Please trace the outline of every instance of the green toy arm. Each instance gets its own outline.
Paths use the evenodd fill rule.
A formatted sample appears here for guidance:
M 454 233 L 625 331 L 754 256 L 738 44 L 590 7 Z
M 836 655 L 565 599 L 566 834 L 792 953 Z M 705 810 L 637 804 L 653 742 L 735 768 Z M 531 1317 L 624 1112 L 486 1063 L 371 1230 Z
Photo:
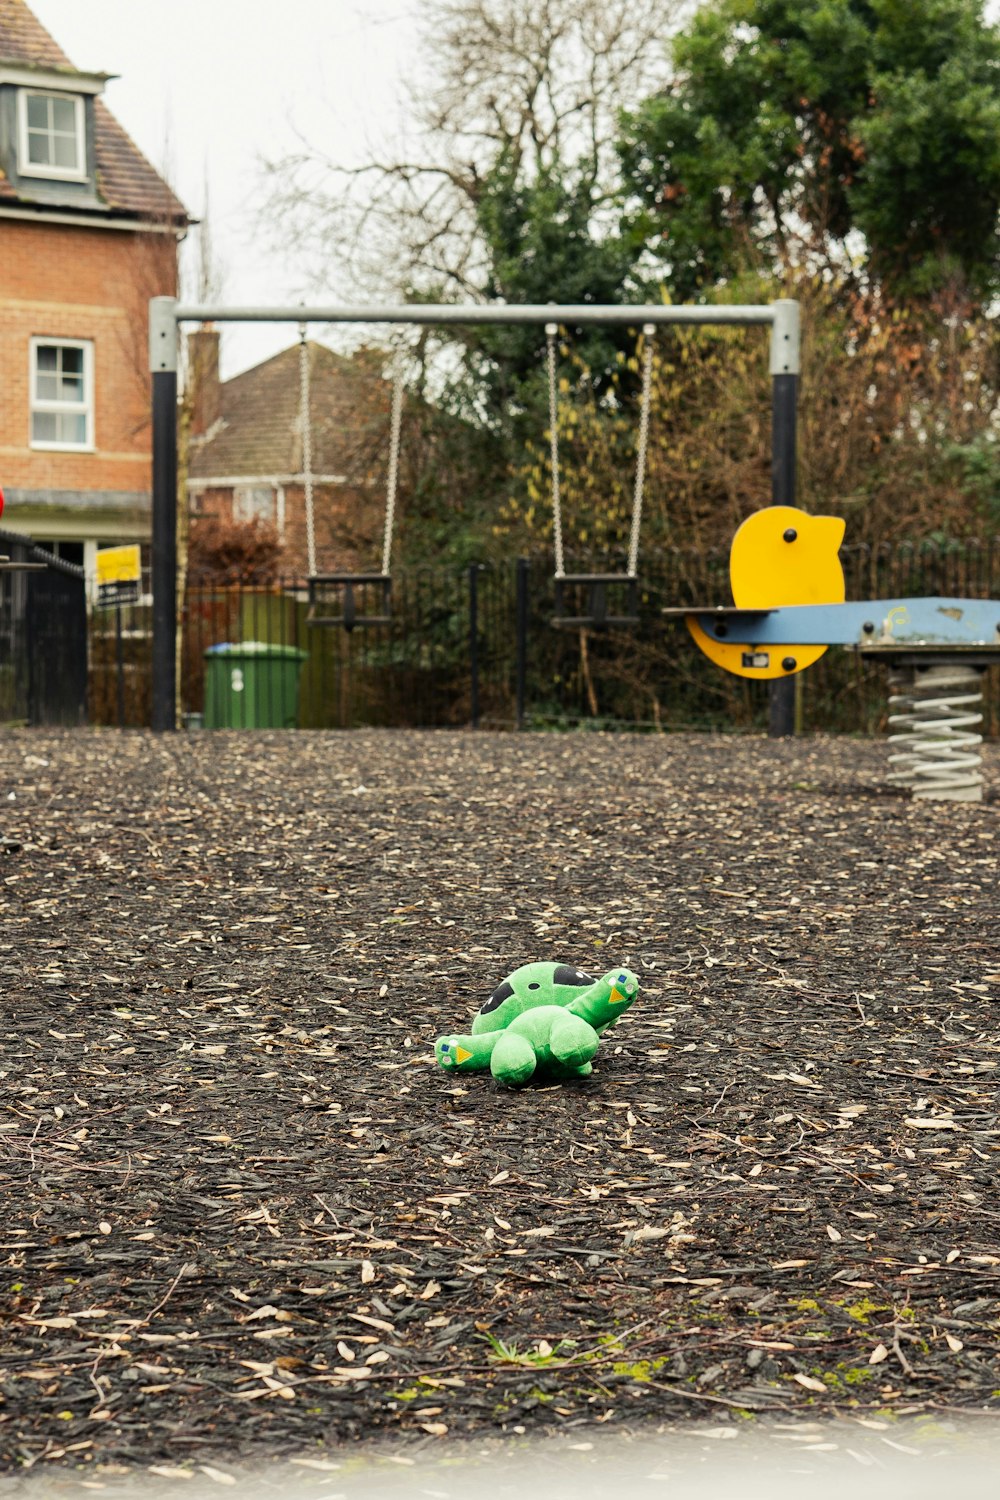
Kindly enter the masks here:
M 438 1063 L 448 1071 L 465 1072 L 477 1071 L 489 1068 L 493 1051 L 499 1037 L 503 1035 L 502 1030 L 474 1035 L 449 1035 L 439 1038 L 435 1044 L 435 1056 Z

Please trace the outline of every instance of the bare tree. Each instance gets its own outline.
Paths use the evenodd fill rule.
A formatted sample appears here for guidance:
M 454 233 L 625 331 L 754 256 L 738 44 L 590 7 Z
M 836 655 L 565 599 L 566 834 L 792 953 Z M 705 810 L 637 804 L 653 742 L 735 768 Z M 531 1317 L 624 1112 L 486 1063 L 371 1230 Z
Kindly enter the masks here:
M 410 87 L 407 139 L 371 147 L 369 161 L 348 165 L 304 142 L 299 152 L 267 163 L 271 189 L 265 215 L 271 224 L 279 223 L 286 243 L 291 225 L 298 244 L 317 269 L 313 281 L 329 286 L 331 265 L 336 267 L 337 292 L 481 297 L 489 274 L 489 255 L 476 212 L 489 175 L 500 161 L 515 179 L 529 184 L 550 173 L 570 173 L 591 195 L 597 220 L 618 182 L 614 144 L 618 111 L 645 98 L 667 74 L 667 39 L 690 7 L 690 0 L 427 0 L 424 10 L 420 88 Z

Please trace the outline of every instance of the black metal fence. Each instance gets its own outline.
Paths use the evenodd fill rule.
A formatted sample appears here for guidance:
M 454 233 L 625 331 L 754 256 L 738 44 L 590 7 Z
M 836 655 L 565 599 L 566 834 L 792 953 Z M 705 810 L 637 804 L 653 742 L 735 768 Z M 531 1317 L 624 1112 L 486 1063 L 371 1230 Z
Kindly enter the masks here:
M 0 529 L 0 553 L 15 563 L 46 563 L 45 568 L 36 571 L 0 570 L 0 723 L 77 726 L 87 720 L 88 634 L 84 569 L 54 557 L 21 535 Z
M 663 607 L 728 600 L 728 550 L 710 554 L 678 551 L 647 557 L 640 570 L 634 625 L 598 629 L 558 625 L 550 558 L 532 558 L 467 569 L 413 568 L 394 574 L 390 622 L 347 631 L 338 625 L 314 625 L 307 591 L 293 580 L 265 587 L 229 586 L 191 576 L 186 587 L 181 672 L 182 709 L 190 723 L 278 725 L 289 722 L 289 694 L 296 705 L 290 719 L 302 728 L 454 725 L 731 730 L 763 729 L 767 723 L 767 685 L 730 677 L 705 661 L 681 624 L 663 622 Z M 842 549 L 849 599 L 937 595 L 1000 597 L 1000 538 L 987 543 L 929 543 Z M 797 680 L 799 726 L 804 732 L 871 733 L 885 729 L 887 694 L 884 668 L 834 648 Z M 148 714 L 149 612 L 136 609 L 125 616 L 132 682 L 129 721 Z M 998 672 L 987 673 L 985 732 L 1000 734 Z M 622 585 L 610 585 L 606 601 L 609 615 L 623 613 L 629 604 Z M 585 611 L 589 602 L 583 585 L 578 599 L 563 598 L 563 614 Z M 92 667 L 92 704 L 113 702 L 109 693 L 94 691 Z M 584 571 L 591 560 L 569 559 L 568 569 Z M 334 598 L 319 611 L 326 620 L 337 611 Z M 358 614 L 382 605 L 357 598 Z M 98 715 L 114 723 L 110 707 Z M 222 644 L 238 650 L 212 652 Z

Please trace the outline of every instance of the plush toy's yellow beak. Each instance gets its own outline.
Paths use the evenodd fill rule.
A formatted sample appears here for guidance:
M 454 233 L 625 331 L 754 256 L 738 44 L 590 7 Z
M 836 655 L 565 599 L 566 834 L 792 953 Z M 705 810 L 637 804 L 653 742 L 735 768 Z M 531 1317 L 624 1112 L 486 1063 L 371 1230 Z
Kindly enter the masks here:
M 614 1005 L 626 1003 L 629 997 L 618 990 L 616 985 L 612 990 L 609 999 L 609 1004 Z
M 471 1057 L 472 1053 L 459 1046 L 455 1046 L 453 1053 L 456 1063 L 460 1064 Z

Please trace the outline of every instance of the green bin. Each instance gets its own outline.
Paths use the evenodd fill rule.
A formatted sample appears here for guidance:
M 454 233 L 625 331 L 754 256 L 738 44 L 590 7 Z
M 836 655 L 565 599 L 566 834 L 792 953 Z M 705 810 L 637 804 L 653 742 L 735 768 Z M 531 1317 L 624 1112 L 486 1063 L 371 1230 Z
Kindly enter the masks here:
M 213 645 L 205 651 L 205 695 L 204 724 L 207 729 L 225 729 L 295 728 L 297 723 L 299 676 L 308 653 L 292 646 L 256 641 Z

